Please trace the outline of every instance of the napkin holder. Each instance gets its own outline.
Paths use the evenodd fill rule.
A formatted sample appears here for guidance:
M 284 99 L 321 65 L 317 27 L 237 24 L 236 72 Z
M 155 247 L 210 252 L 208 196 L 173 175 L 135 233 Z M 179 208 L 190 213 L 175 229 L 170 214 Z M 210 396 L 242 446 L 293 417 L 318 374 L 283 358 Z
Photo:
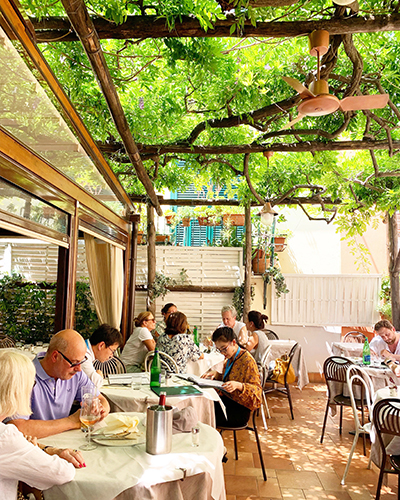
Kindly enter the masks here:
M 165 410 L 160 410 L 158 405 L 154 405 L 147 408 L 146 439 L 146 452 L 153 455 L 165 454 L 170 453 L 172 445 L 173 408 L 170 406 L 164 406 Z

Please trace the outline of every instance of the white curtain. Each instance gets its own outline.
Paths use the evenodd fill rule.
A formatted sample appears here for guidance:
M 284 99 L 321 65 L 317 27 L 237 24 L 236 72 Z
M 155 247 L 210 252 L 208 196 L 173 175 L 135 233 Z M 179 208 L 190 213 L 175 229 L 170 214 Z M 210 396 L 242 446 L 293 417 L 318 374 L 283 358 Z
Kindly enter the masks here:
M 115 328 L 120 329 L 122 309 L 124 281 L 123 264 L 123 251 L 119 248 L 85 233 L 85 246 L 87 263 L 91 290 L 94 300 L 96 310 L 100 323 L 106 323 Z

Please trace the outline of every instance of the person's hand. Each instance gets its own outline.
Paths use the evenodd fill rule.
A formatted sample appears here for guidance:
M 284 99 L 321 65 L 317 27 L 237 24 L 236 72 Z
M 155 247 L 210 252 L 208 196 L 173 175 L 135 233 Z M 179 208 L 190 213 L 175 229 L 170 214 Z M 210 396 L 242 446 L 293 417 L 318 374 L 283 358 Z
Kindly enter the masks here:
M 37 446 L 38 442 L 37 444 L 37 438 L 34 436 L 30 436 L 24 435 L 25 439 L 29 442 L 33 444 L 35 446 Z
M 102 421 L 108 414 L 108 413 L 99 400 L 98 406 L 99 412 L 99 420 L 97 421 Z
M 65 449 L 54 449 L 56 450 L 54 454 L 58 455 L 61 458 L 73 464 L 75 468 L 81 468 L 86 467 L 83 457 L 80 451 L 67 448 Z
M 71 420 L 74 426 L 73 428 L 78 428 L 79 430 L 81 426 L 80 417 L 80 410 L 77 410 L 76 412 L 68 416 L 68 419 Z
M 204 359 L 204 355 L 202 352 L 199 358 L 198 357 L 199 360 Z
M 103 379 L 104 377 L 103 372 L 100 370 L 96 370 L 97 375 L 98 373 Z
M 214 370 L 210 370 L 208 371 L 202 375 L 201 374 L 201 378 L 210 379 L 214 379 L 218 372 Z
M 233 381 L 229 381 L 224 384 L 223 384 L 222 388 L 226 391 L 230 393 L 236 391 L 234 390 L 238 390 L 242 391 L 243 389 L 243 385 L 241 382 Z

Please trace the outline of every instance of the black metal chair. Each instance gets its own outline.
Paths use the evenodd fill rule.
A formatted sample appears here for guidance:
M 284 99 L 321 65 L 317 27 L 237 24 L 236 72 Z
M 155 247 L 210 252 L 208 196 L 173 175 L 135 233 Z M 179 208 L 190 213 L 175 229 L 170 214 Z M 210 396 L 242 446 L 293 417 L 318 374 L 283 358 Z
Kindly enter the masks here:
M 271 330 L 267 329 L 262 329 L 262 330 L 266 335 L 269 340 L 279 340 L 279 338 L 277 334 Z
M 348 343 L 364 343 L 366 338 L 366 337 L 363 333 L 356 331 L 351 331 L 346 334 L 343 338 L 343 342 Z
M 384 443 L 382 435 L 385 434 L 393 436 L 400 436 L 400 413 L 399 400 L 394 398 L 387 398 L 379 401 L 374 405 L 373 412 L 373 424 L 375 428 L 382 456 L 380 466 L 380 471 L 375 499 L 379 500 L 380 496 L 383 478 L 383 473 L 397 474 L 398 478 L 398 493 L 397 498 L 400 499 L 400 455 L 389 455 L 389 461 L 387 465 L 387 453 L 386 448 L 387 444 Z M 390 468 L 386 467 L 390 464 Z
M 291 367 L 292 361 L 298 347 L 298 343 L 295 343 L 291 349 L 288 356 L 289 360 L 284 376 L 284 380 L 283 384 L 274 380 L 270 378 L 271 375 L 268 376 L 263 386 L 263 391 L 265 395 L 271 392 L 277 391 L 283 393 L 288 399 L 291 414 L 291 418 L 294 419 L 293 409 L 293 405 L 290 390 L 290 385 L 287 380 L 290 367 Z M 273 384 L 268 389 L 266 386 L 267 384 Z
M 238 427 L 222 426 L 218 426 L 218 428 L 222 434 L 223 431 L 228 430 L 233 431 L 234 439 L 235 460 L 238 460 L 238 453 L 236 432 L 240 430 L 249 430 L 255 433 L 258 451 L 263 475 L 264 481 L 267 481 L 267 477 L 265 469 L 263 457 L 257 428 L 255 419 L 256 415 L 256 411 L 252 411 L 249 416 L 249 419 L 246 425 Z M 249 425 L 250 420 L 252 421 L 252 425 Z
M 331 405 L 340 406 L 339 434 L 342 435 L 343 406 L 351 407 L 351 400 L 349 396 L 343 396 L 343 389 L 347 383 L 346 375 L 348 367 L 354 365 L 353 362 L 346 358 L 338 356 L 331 356 L 325 360 L 323 369 L 324 375 L 328 390 L 328 395 L 322 430 L 320 442 L 322 443 L 323 441 L 329 408 Z M 358 408 L 363 411 L 364 406 L 361 403 L 362 399 L 356 399 L 356 403 Z M 338 388 L 340 392 L 334 393 L 335 384 L 342 384 Z M 364 423 L 364 417 L 362 413 L 362 420 Z
M 119 374 L 126 373 L 126 368 L 124 364 L 118 357 L 115 356 L 104 362 L 100 362 L 99 360 L 95 360 L 93 363 L 94 368 L 101 371 L 106 378 L 110 374 Z

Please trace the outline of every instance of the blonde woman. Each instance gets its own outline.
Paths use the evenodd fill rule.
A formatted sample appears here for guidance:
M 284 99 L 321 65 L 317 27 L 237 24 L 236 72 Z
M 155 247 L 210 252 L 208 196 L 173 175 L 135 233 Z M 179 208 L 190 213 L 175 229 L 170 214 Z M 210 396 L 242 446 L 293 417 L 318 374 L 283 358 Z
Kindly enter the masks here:
M 18 481 L 22 481 L 32 487 L 42 490 L 71 481 L 75 475 L 75 468 L 85 467 L 81 452 L 69 449 L 60 449 L 41 445 L 35 446 L 33 438 L 26 438 L 14 425 L 1 423 L 3 420 L 16 414 L 30 415 L 31 411 L 30 404 L 30 397 L 35 378 L 35 369 L 29 358 L 23 354 L 10 351 L 0 352 L 0 496 L 2 500 L 15 500 L 17 496 L 17 489 Z
M 147 353 L 154 350 L 156 343 L 152 336 L 151 332 L 155 327 L 155 319 L 153 314 L 149 311 L 141 312 L 135 320 L 135 328 L 122 351 L 121 360 L 125 363 L 128 373 L 143 371 L 143 364 Z

